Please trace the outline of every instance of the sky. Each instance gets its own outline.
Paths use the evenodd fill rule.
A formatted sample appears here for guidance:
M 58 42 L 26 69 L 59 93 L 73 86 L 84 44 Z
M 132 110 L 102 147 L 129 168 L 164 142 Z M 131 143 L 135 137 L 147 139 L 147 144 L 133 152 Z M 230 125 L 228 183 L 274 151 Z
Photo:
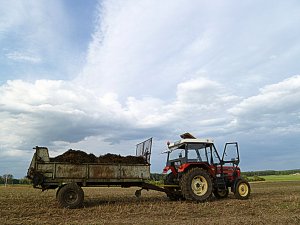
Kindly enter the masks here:
M 300 62 L 300 2 L 296 0 L 277 1 L 197 0 L 186 1 L 182 0 L 113 0 L 73 0 L 27 0 L 0 1 L 0 175 L 9 173 L 18 178 L 25 176 L 34 152 L 33 146 L 48 146 L 51 158 L 71 149 L 80 149 L 96 155 L 111 153 L 126 155 L 135 155 L 135 144 L 153 136 L 153 146 L 151 160 L 151 172 L 162 172 L 167 155 L 160 153 L 166 150 L 166 141 L 177 141 L 181 133 L 189 132 L 200 138 L 213 138 L 220 154 L 226 142 L 235 141 L 239 143 L 242 171 L 274 169 L 279 170 L 300 168 Z

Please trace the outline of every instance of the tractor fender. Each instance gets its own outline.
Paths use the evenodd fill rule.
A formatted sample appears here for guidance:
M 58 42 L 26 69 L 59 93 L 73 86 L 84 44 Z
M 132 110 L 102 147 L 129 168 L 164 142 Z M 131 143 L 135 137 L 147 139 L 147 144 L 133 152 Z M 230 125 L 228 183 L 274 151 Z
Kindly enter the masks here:
M 206 164 L 191 163 L 188 163 L 184 164 L 178 168 L 178 172 L 182 173 L 183 171 L 184 173 L 193 168 L 201 168 L 207 171 L 209 171 L 209 166 L 205 165 Z

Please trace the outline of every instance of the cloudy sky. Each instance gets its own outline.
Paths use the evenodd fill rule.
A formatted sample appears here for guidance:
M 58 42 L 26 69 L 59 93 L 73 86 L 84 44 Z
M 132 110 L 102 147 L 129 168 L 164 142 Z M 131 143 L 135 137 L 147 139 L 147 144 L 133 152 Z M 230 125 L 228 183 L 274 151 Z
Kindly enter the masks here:
M 10 173 L 17 177 L 25 176 L 36 145 L 49 147 L 51 157 L 60 154 L 70 148 L 83 150 L 99 155 L 109 152 L 126 155 L 135 153 L 135 144 L 149 137 L 154 137 L 151 172 L 161 172 L 165 162 L 165 155 L 159 154 L 166 149 L 166 141 L 179 140 L 179 133 L 190 132 L 198 137 L 212 137 L 221 153 L 225 141 L 238 141 L 241 153 L 241 166 L 244 171 L 271 169 L 279 170 L 300 168 L 300 62 L 300 2 L 296 0 L 275 1 L 199 0 L 192 1 L 176 0 L 116 0 L 112 1 L 56 0 L 16 0 L 10 1 L 0 0 L 0 174 Z

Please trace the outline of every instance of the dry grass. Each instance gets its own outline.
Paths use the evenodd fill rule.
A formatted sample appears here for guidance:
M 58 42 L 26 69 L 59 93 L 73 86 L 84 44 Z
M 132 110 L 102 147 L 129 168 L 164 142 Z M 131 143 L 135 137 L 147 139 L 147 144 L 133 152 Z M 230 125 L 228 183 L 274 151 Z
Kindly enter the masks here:
M 228 199 L 222 200 L 213 200 L 209 202 L 199 204 L 190 202 L 173 202 L 168 200 L 163 193 L 151 191 L 143 191 L 141 199 L 137 199 L 134 195 L 135 188 L 122 189 L 120 188 L 84 188 L 85 194 L 84 208 L 72 210 L 59 208 L 55 198 L 55 191 L 53 190 L 42 192 L 31 187 L 0 187 L 0 212 L 1 224 L 202 224 L 294 224 L 300 224 L 300 181 L 294 182 L 260 183 L 251 184 L 252 194 L 250 199 L 245 201 L 237 200 L 231 193 Z

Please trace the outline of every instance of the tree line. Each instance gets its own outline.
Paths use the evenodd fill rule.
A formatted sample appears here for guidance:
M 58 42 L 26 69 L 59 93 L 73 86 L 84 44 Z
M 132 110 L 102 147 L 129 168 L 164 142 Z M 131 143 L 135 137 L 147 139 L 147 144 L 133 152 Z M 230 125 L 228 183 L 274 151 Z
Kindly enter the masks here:
M 9 185 L 16 184 L 29 184 L 31 183 L 29 179 L 25 177 L 20 179 L 15 179 L 13 175 L 11 174 L 5 174 L 1 176 L 0 177 L 0 184 L 5 184 Z
M 260 176 L 277 175 L 288 175 L 293 174 L 300 173 L 300 169 L 294 169 L 292 170 L 285 170 L 281 171 L 273 170 L 254 171 L 242 172 L 242 175 L 251 177 L 254 176 Z

